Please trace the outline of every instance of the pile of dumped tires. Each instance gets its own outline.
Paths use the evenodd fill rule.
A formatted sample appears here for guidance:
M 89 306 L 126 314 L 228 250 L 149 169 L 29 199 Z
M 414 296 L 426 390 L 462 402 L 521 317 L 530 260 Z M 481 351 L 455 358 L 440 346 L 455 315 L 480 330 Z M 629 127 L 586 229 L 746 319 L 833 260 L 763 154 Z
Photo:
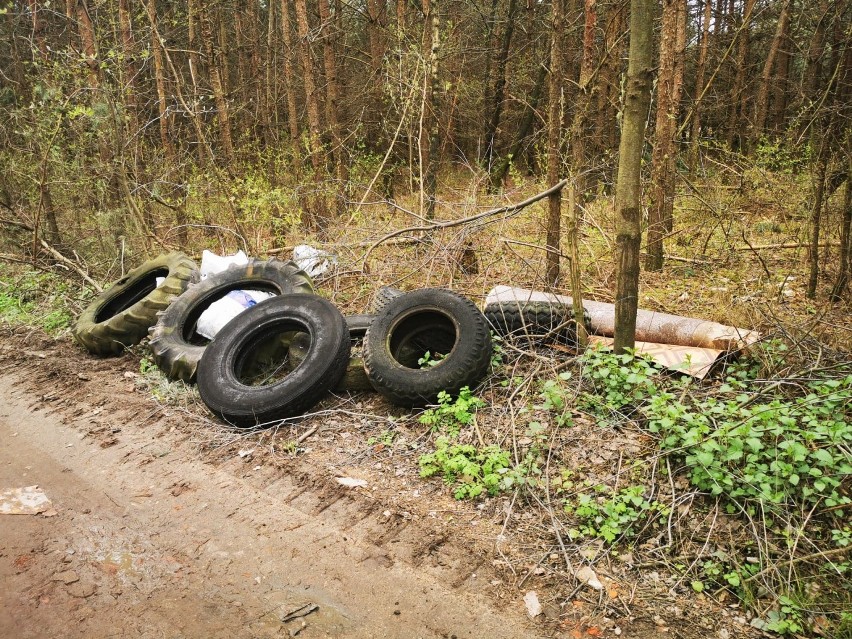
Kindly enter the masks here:
M 410 407 L 433 403 L 440 392 L 457 393 L 461 388 L 478 384 L 488 373 L 493 350 L 491 331 L 503 336 L 516 335 L 571 344 L 577 335 L 565 311 L 541 303 L 488 305 L 482 313 L 471 300 L 446 289 L 428 288 L 406 292 L 383 286 L 375 296 L 369 314 L 344 317 L 334 304 L 315 294 L 311 278 L 293 262 L 249 259 L 246 265 L 234 265 L 201 281 L 197 265 L 183 253 L 173 253 L 149 260 L 113 284 L 81 314 L 72 331 L 76 340 L 94 355 L 117 355 L 150 335 L 149 348 L 158 367 L 168 378 L 197 383 L 201 399 L 214 414 L 236 427 L 251 427 L 306 413 L 330 392 L 375 390 L 394 404 Z M 252 305 L 229 320 L 210 341 L 198 332 L 199 317 L 211 304 L 231 293 L 249 289 L 270 293 L 274 296 Z

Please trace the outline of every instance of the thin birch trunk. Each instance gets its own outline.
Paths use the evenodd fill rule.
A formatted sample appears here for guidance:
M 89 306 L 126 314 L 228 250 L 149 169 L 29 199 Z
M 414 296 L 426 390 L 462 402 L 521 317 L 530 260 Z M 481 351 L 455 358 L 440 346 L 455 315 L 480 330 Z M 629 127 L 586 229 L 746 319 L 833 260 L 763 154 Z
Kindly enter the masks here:
M 235 162 L 235 156 L 231 133 L 229 113 L 229 108 L 225 94 L 219 60 L 220 52 L 214 42 L 212 20 L 209 6 L 203 6 L 200 12 L 201 38 L 203 43 L 208 63 L 210 84 L 213 91 L 217 112 L 217 117 L 222 148 L 229 169 L 233 167 Z M 154 1 L 149 0 L 149 4 Z
M 563 82 L 563 55 L 564 7 L 563 0 L 553 0 L 551 22 L 551 45 L 547 145 L 547 185 L 553 187 L 559 180 L 561 157 L 561 149 Z M 548 286 L 553 287 L 557 284 L 560 274 L 561 206 L 561 189 L 548 197 L 548 212 L 546 232 L 546 244 L 547 250 L 545 279 Z
M 621 138 L 619 149 L 619 161 L 615 202 L 616 226 L 616 277 L 614 351 L 621 354 L 625 348 L 634 348 L 638 302 L 642 206 L 641 163 L 646 121 L 650 107 L 654 64 L 653 57 L 653 30 L 656 7 L 654 0 L 631 0 L 630 31 L 630 48 Z

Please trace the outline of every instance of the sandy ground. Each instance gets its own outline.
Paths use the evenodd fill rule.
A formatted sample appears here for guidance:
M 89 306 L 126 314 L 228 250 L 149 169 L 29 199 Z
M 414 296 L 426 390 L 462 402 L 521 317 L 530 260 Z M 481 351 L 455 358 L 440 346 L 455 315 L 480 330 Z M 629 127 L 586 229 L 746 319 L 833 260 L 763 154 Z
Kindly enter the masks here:
M 253 483 L 201 460 L 191 444 L 166 423 L 152 422 L 120 374 L 98 372 L 111 366 L 90 362 L 71 393 L 67 381 L 54 376 L 50 359 L 61 355 L 48 349 L 22 353 L 19 347 L 5 346 L 0 351 L 0 490 L 37 484 L 52 500 L 53 510 L 37 515 L 0 515 L 0 637 L 138 637 L 142 638 L 223 637 L 538 637 L 519 604 L 497 609 L 488 593 L 488 575 L 475 572 L 482 562 L 443 540 L 419 539 L 417 530 L 389 524 L 390 513 L 365 508 L 342 487 L 336 493 L 304 486 L 284 476 Z M 86 386 L 111 400 L 92 403 L 77 397 Z M 281 618 L 305 605 L 314 611 L 286 622 Z

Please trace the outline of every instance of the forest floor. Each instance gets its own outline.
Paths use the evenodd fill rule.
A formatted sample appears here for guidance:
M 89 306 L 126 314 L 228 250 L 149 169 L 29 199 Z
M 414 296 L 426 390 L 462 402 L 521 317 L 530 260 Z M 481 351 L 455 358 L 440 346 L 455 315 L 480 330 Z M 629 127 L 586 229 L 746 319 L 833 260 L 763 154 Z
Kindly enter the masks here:
M 507 532 L 508 498 L 478 504 L 453 500 L 439 482 L 420 481 L 411 454 L 389 454 L 370 415 L 394 412 L 375 396 L 349 398 L 350 415 L 311 419 L 322 428 L 300 444 L 298 456 L 277 449 L 271 433 L 238 435 L 210 423 L 200 405 L 165 405 L 153 396 L 139 373 L 139 357 L 130 353 L 118 359 L 93 359 L 65 340 L 54 341 L 33 330 L 5 334 L 0 350 L 0 484 L 5 488 L 37 484 L 52 501 L 52 510 L 38 516 L 7 515 L 0 530 L 0 637 L 279 637 L 301 629 L 304 637 L 658 637 L 748 636 L 752 632 L 738 606 L 670 593 L 664 574 L 649 568 L 638 578 L 625 559 L 595 566 L 605 590 L 572 585 L 567 594 L 547 566 L 555 556 L 535 564 L 523 531 Z M 533 623 L 527 616 L 523 595 L 536 590 L 544 611 Z M 281 617 L 310 603 L 320 607 L 313 613 L 282 624 Z M 349 489 L 337 481 L 343 477 L 363 480 L 363 485 Z M 530 514 L 519 512 L 521 522 L 537 527 Z M 593 453 L 613 454 L 609 445 Z
M 852 637 L 849 530 L 834 513 L 795 505 L 783 513 L 732 512 L 690 481 L 688 461 L 663 450 L 639 410 L 628 415 L 623 404 L 589 405 L 590 363 L 570 353 L 505 345 L 502 363 L 475 393 L 485 404 L 458 436 L 458 443 L 505 450 L 534 483 L 475 500 L 456 500 L 444 481 L 421 478 L 419 460 L 442 434 L 421 424 L 418 414 L 392 406 L 373 393 L 332 396 L 301 421 L 252 432 L 229 429 L 208 414 L 194 387 L 165 380 L 140 346 L 117 358 L 95 359 L 71 342 L 67 327 L 93 294 L 54 274 L 5 266 L 0 290 L 0 489 L 37 484 L 52 498 L 55 516 L 0 516 L 0 636 L 60 636 L 71 626 L 90 637 L 332 636 L 341 637 L 726 637 L 760 637 L 770 621 L 789 634 Z M 837 263 L 832 230 L 818 262 L 824 274 L 815 301 L 806 297 L 804 190 L 778 187 L 785 178 L 759 173 L 746 193 L 712 184 L 695 197 L 683 195 L 664 273 L 641 273 L 640 306 L 758 330 L 767 338 L 766 360 L 735 369 L 749 378 L 732 393 L 723 369 L 681 391 L 674 376 L 652 370 L 652 394 L 676 389 L 681 401 L 699 413 L 709 400 L 738 411 L 771 399 L 797 410 L 810 381 L 850 385 L 851 301 L 825 302 Z M 324 244 L 340 258 L 336 273 L 315 283 L 345 314 L 363 313 L 378 285 L 451 287 L 479 303 L 496 283 L 543 289 L 542 211 L 492 218 L 487 225 L 453 227 L 368 252 L 373 240 L 406 224 L 397 207 L 381 203 L 357 212 Z M 589 298 L 610 302 L 614 279 L 611 208 L 590 202 L 581 244 L 584 289 Z M 196 236 L 198 247 L 288 258 L 293 244 L 314 240 L 294 235 L 233 244 L 230 234 Z M 603 509 L 614 505 L 615 542 L 578 524 L 577 505 L 586 498 Z M 458 219 L 483 209 L 475 192 L 457 191 L 439 219 Z M 108 281 L 133 266 L 123 255 L 90 265 Z M 280 617 L 309 602 L 320 608 L 285 624 Z M 841 469 L 844 447 L 826 448 Z M 529 193 L 513 193 L 488 206 L 521 200 Z M 476 254 L 475 268 L 464 261 L 467 247 Z M 529 619 L 534 593 L 542 612 Z
M 184 426 L 185 416 L 159 407 L 133 383 L 139 362 L 130 357 L 97 363 L 65 344 L 20 335 L 5 339 L 0 349 L 0 487 L 38 485 L 50 498 L 53 508 L 41 515 L 4 515 L 0 533 L 0 637 L 275 637 L 299 634 L 306 637 L 531 637 L 537 635 L 516 600 L 499 610 L 491 596 L 496 589 L 487 555 L 469 555 L 462 539 L 452 540 L 426 512 L 401 512 L 383 490 L 346 488 L 316 459 L 314 472 L 295 473 L 254 456 L 211 451 L 201 456 Z M 281 618 L 309 604 L 317 610 L 284 623 Z

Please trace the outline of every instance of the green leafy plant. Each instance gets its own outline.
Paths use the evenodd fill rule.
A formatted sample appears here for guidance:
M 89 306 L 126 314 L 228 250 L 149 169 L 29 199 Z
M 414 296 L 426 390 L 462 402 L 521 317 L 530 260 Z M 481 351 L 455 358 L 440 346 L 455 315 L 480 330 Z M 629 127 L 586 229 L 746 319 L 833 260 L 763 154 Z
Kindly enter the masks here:
M 447 484 L 455 486 L 453 494 L 456 499 L 475 499 L 483 494 L 494 495 L 501 491 L 507 490 L 524 478 L 522 471 L 512 469 L 509 452 L 496 446 L 489 446 L 479 449 L 473 445 L 453 444 L 445 437 L 438 437 L 435 452 L 422 455 L 419 459 L 420 475 L 424 478 L 441 475 Z
M 547 380 L 542 383 L 539 396 L 543 402 L 535 406 L 536 409 L 547 410 L 554 413 L 557 426 L 566 426 L 572 423 L 571 411 L 572 409 L 570 398 L 566 397 L 566 391 L 560 383 L 568 380 L 571 376 L 571 372 L 564 372 L 559 374 L 557 380 Z
M 581 406 L 605 418 L 609 417 L 613 412 L 629 415 L 633 413 L 637 407 L 659 392 L 659 387 L 656 381 L 657 369 L 651 361 L 638 355 L 632 350 L 619 354 L 599 349 L 591 349 L 582 356 L 583 378 L 591 384 L 591 391 L 583 393 L 580 398 Z
M 808 383 L 808 394 L 788 400 L 778 397 L 758 402 L 748 393 L 731 393 L 727 396 L 678 397 L 668 392 L 661 392 L 649 402 L 645 410 L 650 431 L 660 435 L 660 448 L 665 451 L 676 451 L 688 469 L 691 483 L 700 489 L 734 502 L 758 502 L 765 507 L 789 506 L 841 508 L 851 502 L 843 483 L 852 473 L 852 465 L 848 453 L 852 438 L 852 374 L 842 379 L 818 380 Z
M 655 500 L 651 501 L 645 496 L 649 489 L 643 485 L 635 485 L 624 488 L 616 492 L 606 485 L 596 485 L 591 493 L 587 492 L 581 493 L 564 503 L 566 512 L 575 516 L 581 525 L 568 531 L 572 539 L 583 538 L 599 538 L 611 544 L 619 538 L 629 538 L 635 536 L 639 526 L 655 515 L 666 516 L 669 511 L 668 507 Z
M 380 444 L 386 447 L 390 447 L 393 443 L 397 435 L 397 432 L 392 430 L 384 430 L 376 437 L 369 437 L 367 441 L 368 445 L 374 446 L 375 445 Z
M 459 391 L 459 395 L 455 399 L 448 393 L 442 390 L 438 396 L 438 406 L 424 411 L 419 418 L 420 423 L 429 426 L 431 431 L 446 431 L 452 437 L 458 437 L 461 427 L 470 424 L 474 418 L 476 411 L 486 405 L 485 401 L 473 395 L 469 387 L 465 386 Z
M 433 356 L 430 351 L 426 351 L 423 356 L 418 359 L 418 364 L 421 369 L 427 369 L 436 366 L 442 362 L 444 355 L 437 353 Z
M 497 371 L 502 367 L 506 350 L 503 347 L 503 339 L 492 331 L 491 336 L 492 352 L 490 361 L 491 371 Z
M 64 280 L 52 274 L 26 270 L 12 272 L 3 267 L 0 271 L 0 280 L 4 287 L 0 289 L 0 320 L 11 325 L 23 325 L 40 327 L 48 334 L 57 335 L 70 326 L 73 318 L 68 310 L 65 296 L 69 288 Z

